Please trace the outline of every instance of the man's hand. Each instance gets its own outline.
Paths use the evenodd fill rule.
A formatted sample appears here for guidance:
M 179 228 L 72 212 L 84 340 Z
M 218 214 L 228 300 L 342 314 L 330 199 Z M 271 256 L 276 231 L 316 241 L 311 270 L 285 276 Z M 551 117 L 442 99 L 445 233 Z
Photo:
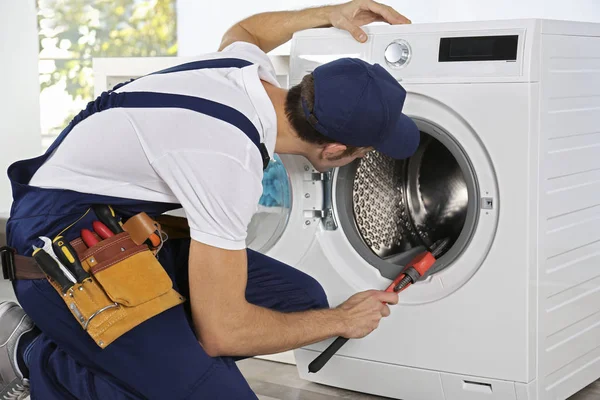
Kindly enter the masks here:
M 350 32 L 355 39 L 361 42 L 366 41 L 367 37 L 361 26 L 377 21 L 382 21 L 391 24 L 405 24 L 412 23 L 409 19 L 400 14 L 391 7 L 371 0 L 354 0 L 348 3 L 332 6 L 325 6 L 296 11 L 262 13 L 250 17 L 237 23 L 226 32 L 221 43 L 220 50 L 235 42 L 241 41 L 255 44 L 266 53 L 290 40 L 295 32 L 307 29 L 321 27 L 336 27 Z
M 398 24 L 411 24 L 410 20 L 396 11 L 391 7 L 372 0 L 353 0 L 351 2 L 331 7 L 329 15 L 329 19 L 332 26 L 348 31 L 357 41 L 364 42 L 367 40 L 367 35 L 360 27 L 376 21 L 386 22 L 393 25 Z
M 389 306 L 382 303 L 398 304 L 398 294 L 372 290 L 356 294 L 335 309 L 312 310 L 288 313 L 283 313 L 248 303 L 245 296 L 247 281 L 247 259 L 245 250 L 225 250 L 209 246 L 192 240 L 190 245 L 189 276 L 191 310 L 196 333 L 206 352 L 211 356 L 241 356 L 271 354 L 297 348 L 336 336 L 343 336 L 349 338 L 362 338 L 377 328 L 380 320 L 390 314 Z
M 347 338 L 361 338 L 366 336 L 378 327 L 381 319 L 390 315 L 390 310 L 388 305 L 383 303 L 398 304 L 398 293 L 371 290 L 355 294 L 337 308 L 342 314 L 342 320 L 346 328 L 345 328 L 341 335 Z

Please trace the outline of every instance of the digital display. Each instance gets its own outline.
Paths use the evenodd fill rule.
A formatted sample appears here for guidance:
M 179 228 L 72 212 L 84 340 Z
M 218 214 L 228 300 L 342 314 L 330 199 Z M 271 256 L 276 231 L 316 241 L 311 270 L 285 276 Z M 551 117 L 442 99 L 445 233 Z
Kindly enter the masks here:
M 440 41 L 439 58 L 439 62 L 455 62 L 478 61 L 516 61 L 517 57 L 518 41 L 518 35 L 507 35 L 505 36 L 484 36 L 462 37 L 442 38 Z

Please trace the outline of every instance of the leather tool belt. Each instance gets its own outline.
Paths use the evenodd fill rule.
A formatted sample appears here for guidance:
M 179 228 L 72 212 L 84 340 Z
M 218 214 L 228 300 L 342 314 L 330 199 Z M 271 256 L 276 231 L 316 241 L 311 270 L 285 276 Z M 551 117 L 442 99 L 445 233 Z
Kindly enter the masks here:
M 186 219 L 169 216 L 162 216 L 156 220 L 150 219 L 144 212 L 131 218 L 123 226 L 125 231 L 100 241 L 88 249 L 80 237 L 70 242 L 82 267 L 90 275 L 80 283 L 75 283 L 66 291 L 54 280 L 42 272 L 34 258 L 18 255 L 11 247 L 1 247 L 0 254 L 4 278 L 9 280 L 24 279 L 47 279 L 60 296 L 73 316 L 100 348 L 105 348 L 115 340 L 141 323 L 166 310 L 185 302 L 185 298 L 173 289 L 173 282 L 156 257 L 159 249 L 148 245 L 147 238 L 157 230 L 162 233 L 169 232 L 176 238 L 190 237 Z M 158 222 L 163 221 L 165 228 Z

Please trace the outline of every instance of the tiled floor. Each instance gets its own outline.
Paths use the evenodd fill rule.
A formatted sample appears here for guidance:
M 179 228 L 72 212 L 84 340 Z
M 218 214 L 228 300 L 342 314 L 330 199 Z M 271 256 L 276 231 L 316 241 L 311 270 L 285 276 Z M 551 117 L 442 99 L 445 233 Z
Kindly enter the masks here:
M 238 362 L 239 368 L 248 381 L 251 387 L 258 396 L 260 400 L 321 400 L 340 399 L 367 400 L 384 399 L 381 397 L 368 395 L 339 389 L 317 384 L 300 379 L 295 366 L 291 365 L 256 359 L 249 359 Z
M 248 359 L 238 363 L 239 367 L 260 400 L 334 400 L 338 399 L 357 400 L 372 400 L 385 398 L 357 393 L 329 387 L 308 382 L 299 378 L 295 366 L 256 359 Z M 600 400 L 600 382 L 597 382 L 567 400 Z

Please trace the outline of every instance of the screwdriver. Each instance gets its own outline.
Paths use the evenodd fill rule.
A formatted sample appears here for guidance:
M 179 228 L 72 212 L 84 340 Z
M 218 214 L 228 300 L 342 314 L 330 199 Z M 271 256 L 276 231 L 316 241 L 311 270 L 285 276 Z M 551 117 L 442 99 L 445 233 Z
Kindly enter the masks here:
M 76 279 L 73 275 L 71 271 L 64 265 L 60 262 L 55 252 L 53 247 L 52 240 L 48 237 L 44 236 L 40 236 L 39 239 L 43 241 L 44 245 L 42 249 L 49 255 L 51 256 L 63 273 L 71 282 L 76 283 Z
M 122 225 L 116 214 L 114 210 L 111 206 L 99 204 L 91 207 L 100 221 L 110 229 L 114 234 L 118 234 L 124 232 Z
M 81 238 L 88 248 L 90 248 L 96 245 L 99 241 L 93 234 L 90 230 L 86 229 L 81 229 L 80 234 Z
M 90 277 L 89 273 L 84 270 L 78 258 L 77 254 L 69 242 L 65 240 L 63 236 L 58 236 L 53 241 L 53 247 L 56 255 L 59 260 L 64 265 L 74 274 L 78 284 Z
M 103 223 L 99 221 L 93 221 L 92 225 L 95 232 L 103 239 L 107 239 L 110 237 L 112 237 L 116 235 Z
M 33 257 L 37 263 L 42 272 L 48 276 L 58 284 L 61 288 L 64 295 L 73 287 L 74 283 L 66 277 L 60 268 L 57 262 L 44 250 L 33 245 L 34 250 Z

